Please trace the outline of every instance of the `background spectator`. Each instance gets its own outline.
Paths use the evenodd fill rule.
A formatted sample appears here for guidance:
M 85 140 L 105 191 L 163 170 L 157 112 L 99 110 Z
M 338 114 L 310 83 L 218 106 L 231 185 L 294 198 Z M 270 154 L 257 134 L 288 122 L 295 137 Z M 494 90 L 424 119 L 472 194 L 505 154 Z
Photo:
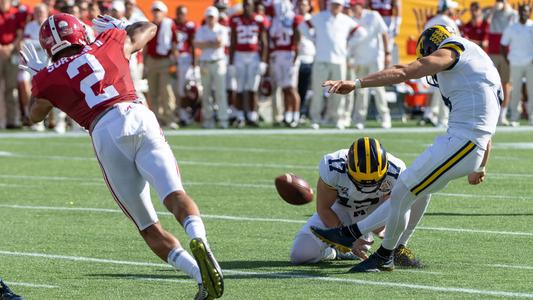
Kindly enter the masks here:
M 298 58 L 300 62 L 298 73 L 298 93 L 301 100 L 301 116 L 309 117 L 309 107 L 312 94 L 311 89 L 311 73 L 316 50 L 313 41 L 310 37 L 314 37 L 314 29 L 308 25 L 299 26 L 299 31 L 303 30 L 307 32 L 301 33 L 298 45 Z M 310 4 L 309 0 L 299 0 L 297 4 L 297 13 L 303 18 L 303 22 L 309 22 L 311 18 L 312 7 Z
M 174 111 L 176 104 L 176 100 L 170 82 L 169 68 L 173 63 L 171 59 L 172 51 L 175 47 L 177 41 L 174 33 L 176 29 L 175 24 L 172 19 L 166 17 L 168 10 L 167 6 L 161 1 L 154 1 L 152 5 L 152 12 L 153 18 L 152 22 L 158 25 L 156 36 L 147 44 L 145 65 L 146 69 L 149 88 L 149 95 L 151 100 L 152 108 L 159 121 L 162 126 L 174 129 L 178 128 L 174 115 Z
M 389 45 L 388 28 L 379 13 L 364 8 L 366 0 L 354 0 L 350 2 L 354 20 L 363 28 L 366 30 L 366 38 L 356 42 L 357 46 L 353 52 L 354 56 L 353 70 L 355 74 L 352 78 L 362 77 L 381 70 L 389 66 L 392 62 L 392 58 Z M 347 96 L 347 102 L 352 101 L 355 96 L 355 116 L 356 128 L 363 130 L 367 115 L 370 92 L 374 93 L 375 104 L 380 117 L 382 128 L 391 128 L 391 118 L 384 87 L 378 87 L 367 89 L 358 89 L 354 96 Z M 351 109 L 346 117 L 348 123 L 351 118 Z
M 332 122 L 340 128 L 345 128 L 343 121 L 339 122 L 339 110 L 342 98 L 338 95 L 330 95 L 328 98 L 323 120 L 322 115 L 325 106 L 324 99 L 324 91 L 322 87 L 322 82 L 327 79 L 338 80 L 346 79 L 347 39 L 358 24 L 347 16 L 341 13 L 344 2 L 343 0 L 330 0 L 329 9 L 318 13 L 307 22 L 302 23 L 302 26 L 307 26 L 314 29 L 315 33 L 314 41 L 315 41 L 316 52 L 312 72 L 312 82 L 313 96 L 310 107 L 311 125 L 313 129 L 320 129 L 320 123 Z M 305 28 L 302 32 L 306 32 Z
M 484 19 L 482 10 L 478 2 L 475 1 L 470 4 L 470 11 L 471 17 L 470 21 L 464 24 L 460 28 L 461 33 L 464 37 L 475 43 L 486 51 L 488 44 L 488 37 L 489 23 Z
M 530 6 L 526 4 L 519 6 L 519 22 L 513 24 L 506 28 L 501 39 L 501 52 L 510 65 L 510 73 L 512 88 L 510 105 L 511 113 L 511 126 L 519 126 L 520 112 L 519 108 L 521 102 L 523 77 L 525 76 L 528 94 L 528 110 L 530 121 L 530 125 L 533 125 L 533 118 L 531 114 L 533 111 L 533 21 L 529 20 L 531 13 Z M 506 47 L 510 48 L 507 54 Z
M 507 109 L 510 98 L 510 71 L 509 64 L 505 57 L 500 52 L 500 41 L 503 33 L 506 28 L 517 21 L 518 17 L 517 12 L 504 0 L 496 0 L 495 4 L 492 9 L 488 19 L 490 24 L 488 38 L 489 38 L 488 47 L 488 54 L 498 70 L 502 83 L 504 98 L 500 114 L 499 125 L 509 125 L 507 118 Z
M 205 128 L 213 128 L 215 125 L 213 104 L 216 104 L 217 119 L 221 128 L 228 128 L 228 106 L 226 94 L 226 76 L 227 68 L 225 58 L 225 48 L 229 43 L 228 34 L 229 28 L 218 23 L 219 13 L 216 7 L 211 6 L 206 9 L 205 16 L 206 20 L 204 25 L 200 27 L 195 37 L 194 44 L 196 47 L 202 50 L 199 58 L 202 88 L 203 86 L 202 103 L 202 126 Z M 215 101 L 210 101 L 212 97 Z

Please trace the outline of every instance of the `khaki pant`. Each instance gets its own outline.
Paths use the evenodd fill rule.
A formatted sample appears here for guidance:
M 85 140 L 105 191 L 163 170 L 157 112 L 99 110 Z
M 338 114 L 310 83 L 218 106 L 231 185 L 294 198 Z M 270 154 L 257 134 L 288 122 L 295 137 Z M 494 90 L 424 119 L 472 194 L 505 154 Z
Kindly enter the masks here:
M 11 57 L 6 59 L 0 59 L 0 128 L 4 128 L 8 125 L 18 125 L 19 121 L 19 109 L 18 100 L 14 96 L 14 91 L 17 87 L 17 77 L 18 71 L 17 60 Z
M 369 96 L 369 92 L 372 91 L 374 92 L 374 96 L 376 108 L 381 117 L 382 122 L 390 122 L 391 118 L 390 116 L 390 112 L 386 98 L 386 92 L 384 87 L 376 87 L 372 88 L 357 89 L 355 93 L 356 100 L 355 103 L 355 122 L 364 124 L 366 120 L 368 111 Z M 355 69 L 355 73 L 356 77 L 361 78 L 367 75 L 379 71 L 380 69 L 377 63 L 366 65 L 358 65 Z
M 324 108 L 324 90 L 321 84 L 326 80 L 344 80 L 346 77 L 346 64 L 336 64 L 324 62 L 314 62 L 312 70 L 312 83 L 313 97 L 310 106 L 310 115 L 312 123 L 320 123 L 322 112 Z M 326 109 L 324 116 L 325 120 L 335 123 L 339 121 L 339 112 L 343 105 L 343 96 L 332 94 L 327 98 Z
M 214 102 L 218 106 L 217 115 L 218 119 L 221 125 L 226 126 L 228 121 L 228 106 L 226 90 L 226 62 L 222 60 L 211 62 L 200 62 L 201 81 L 203 89 L 202 102 L 202 111 L 203 121 L 205 125 L 211 125 L 213 122 L 213 104 L 211 100 L 211 97 L 213 93 Z
M 176 101 L 174 93 L 171 86 L 170 76 L 167 69 L 173 64 L 169 58 L 155 58 L 147 56 L 145 63 L 145 67 L 147 72 L 147 77 L 149 90 L 148 93 L 151 99 L 152 109 L 161 125 L 167 125 L 175 121 L 174 112 L 176 105 Z
M 508 83 L 510 79 L 510 67 L 503 55 L 499 54 L 490 54 L 489 56 L 493 62 L 500 76 L 501 80 L 503 84 Z
M 519 109 L 521 101 L 520 101 L 522 94 L 522 80 L 525 76 L 526 80 L 526 84 L 528 92 L 528 106 L 529 120 L 531 125 L 533 122 L 533 115 L 532 117 L 533 109 L 533 63 L 526 65 L 511 65 L 511 81 L 512 85 L 511 96 L 511 100 L 509 106 L 510 111 L 511 109 L 511 121 L 519 121 L 520 117 Z

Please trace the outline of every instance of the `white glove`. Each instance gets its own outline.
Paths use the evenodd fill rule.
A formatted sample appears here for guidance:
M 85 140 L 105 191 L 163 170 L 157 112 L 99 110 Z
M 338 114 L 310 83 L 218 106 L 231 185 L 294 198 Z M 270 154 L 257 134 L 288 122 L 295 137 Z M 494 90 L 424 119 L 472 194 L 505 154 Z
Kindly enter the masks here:
M 259 67 L 259 71 L 261 76 L 265 75 L 268 67 L 268 64 L 264 62 L 260 62 Z
M 235 77 L 236 73 L 236 70 L 234 65 L 229 65 L 227 68 L 227 72 L 229 77 L 231 78 Z
M 19 64 L 19 68 L 30 73 L 32 77 L 33 76 L 46 67 L 49 63 L 41 61 L 39 57 L 33 44 L 29 43 L 30 44 L 23 44 L 22 49 L 19 53 L 21 58 L 21 64 Z
M 98 17 L 93 19 L 92 22 L 93 22 L 93 26 L 96 32 L 101 33 L 107 30 L 116 28 L 119 29 L 123 30 L 125 29 L 127 25 L 125 21 L 123 20 L 119 20 L 108 15 L 99 15 Z

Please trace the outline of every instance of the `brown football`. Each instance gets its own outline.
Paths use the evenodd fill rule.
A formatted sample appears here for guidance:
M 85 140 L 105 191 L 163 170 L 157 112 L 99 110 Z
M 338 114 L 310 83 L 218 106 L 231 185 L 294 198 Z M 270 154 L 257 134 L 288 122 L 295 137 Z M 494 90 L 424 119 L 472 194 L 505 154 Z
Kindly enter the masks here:
M 285 201 L 290 204 L 295 205 L 301 205 L 309 203 L 313 200 L 313 190 L 307 182 L 301 178 L 291 173 L 287 173 L 276 177 L 275 181 L 275 185 L 279 195 Z

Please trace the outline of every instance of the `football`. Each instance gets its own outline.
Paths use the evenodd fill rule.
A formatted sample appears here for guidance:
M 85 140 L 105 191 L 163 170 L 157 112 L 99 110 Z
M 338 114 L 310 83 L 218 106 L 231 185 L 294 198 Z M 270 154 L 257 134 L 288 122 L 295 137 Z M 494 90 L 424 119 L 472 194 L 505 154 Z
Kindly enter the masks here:
M 290 204 L 295 205 L 301 205 L 309 203 L 313 200 L 313 190 L 307 182 L 301 178 L 291 173 L 287 173 L 276 177 L 275 181 L 275 185 L 278 193 L 283 200 Z

